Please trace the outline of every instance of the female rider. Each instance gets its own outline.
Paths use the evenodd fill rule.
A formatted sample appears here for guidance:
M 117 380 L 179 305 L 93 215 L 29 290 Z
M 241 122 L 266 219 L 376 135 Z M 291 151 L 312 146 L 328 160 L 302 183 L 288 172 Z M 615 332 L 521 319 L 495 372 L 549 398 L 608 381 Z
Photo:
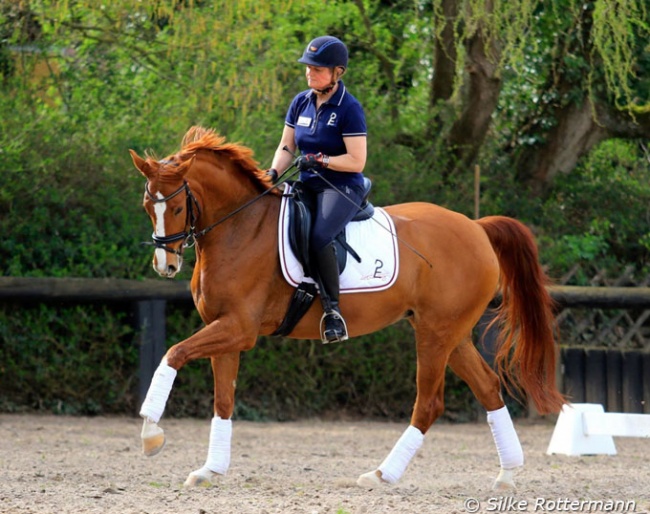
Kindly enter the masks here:
M 334 239 L 357 212 L 363 195 L 363 170 L 366 162 L 367 146 L 367 134 L 365 116 L 361 104 L 349 92 L 341 79 L 348 66 L 348 50 L 343 42 L 332 36 L 320 36 L 310 42 L 298 62 L 306 65 L 306 78 L 309 89 L 298 94 L 291 103 L 286 116 L 281 140 L 275 153 L 271 168 L 267 172 L 274 181 L 294 162 L 294 154 L 297 148 L 301 153 L 295 163 L 300 171 L 300 181 L 316 195 L 317 205 L 310 243 L 318 274 L 315 278 L 320 288 L 324 312 L 323 325 L 323 343 L 348 340 L 347 328 L 339 307 L 339 270 Z

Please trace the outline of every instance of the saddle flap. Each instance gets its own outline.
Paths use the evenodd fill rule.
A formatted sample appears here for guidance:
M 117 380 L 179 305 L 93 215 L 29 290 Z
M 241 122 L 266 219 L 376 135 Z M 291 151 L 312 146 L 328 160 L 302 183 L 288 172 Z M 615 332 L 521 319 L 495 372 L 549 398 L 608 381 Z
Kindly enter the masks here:
M 347 258 L 349 252 L 342 250 L 338 253 L 346 259 L 345 269 L 341 274 L 341 293 L 373 292 L 388 289 L 396 282 L 399 272 L 399 248 L 397 244 L 395 226 L 392 219 L 384 209 L 375 206 L 373 218 L 357 223 L 349 223 L 344 232 L 348 244 L 357 253 L 359 258 Z M 305 273 L 305 266 L 298 260 L 290 242 L 290 213 L 293 197 L 291 185 L 286 184 L 281 206 L 278 227 L 279 259 L 283 275 L 291 286 L 296 287 L 304 281 L 315 282 Z
M 315 268 L 311 265 L 310 243 L 313 219 L 313 211 L 315 207 L 315 198 L 313 194 L 302 188 L 300 182 L 291 184 L 291 193 L 287 197 L 289 204 L 289 244 L 296 257 L 303 267 L 305 276 L 314 277 Z M 345 229 L 335 237 L 334 241 L 337 251 L 337 258 L 340 274 L 344 272 L 347 260 L 347 255 L 350 250 L 356 254 L 346 242 Z
M 306 276 L 314 276 L 310 266 L 309 251 L 309 243 L 312 219 L 311 212 L 303 201 L 294 196 L 289 202 L 289 242 L 292 250 L 298 260 L 303 266 Z

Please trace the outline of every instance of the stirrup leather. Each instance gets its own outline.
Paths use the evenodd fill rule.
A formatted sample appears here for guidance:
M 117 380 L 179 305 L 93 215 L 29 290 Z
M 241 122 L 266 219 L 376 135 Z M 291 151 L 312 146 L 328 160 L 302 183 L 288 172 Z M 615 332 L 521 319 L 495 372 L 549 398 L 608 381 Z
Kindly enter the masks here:
M 349 338 L 348 333 L 347 326 L 345 321 L 341 314 L 334 310 L 329 311 L 324 313 L 320 321 L 320 332 L 322 343 L 326 344 L 334 342 L 343 342 Z M 332 334 L 328 334 L 328 332 L 325 327 L 326 318 L 331 317 L 337 320 L 340 320 L 343 328 L 343 335 L 336 332 Z

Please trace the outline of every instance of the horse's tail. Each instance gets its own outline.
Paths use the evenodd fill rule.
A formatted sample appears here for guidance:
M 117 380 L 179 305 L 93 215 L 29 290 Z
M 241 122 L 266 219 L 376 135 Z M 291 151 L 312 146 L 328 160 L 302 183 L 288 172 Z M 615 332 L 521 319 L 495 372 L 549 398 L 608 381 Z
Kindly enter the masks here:
M 502 300 L 495 321 L 500 328 L 495 359 L 496 369 L 506 388 L 514 388 L 519 392 L 525 391 L 533 401 L 540 414 L 558 412 L 566 401 L 556 387 L 556 362 L 554 302 L 546 288 L 550 281 L 539 263 L 537 247 L 532 233 L 524 224 L 512 218 L 501 216 L 488 216 L 476 221 L 485 230 L 498 258 L 500 266 L 500 285 Z

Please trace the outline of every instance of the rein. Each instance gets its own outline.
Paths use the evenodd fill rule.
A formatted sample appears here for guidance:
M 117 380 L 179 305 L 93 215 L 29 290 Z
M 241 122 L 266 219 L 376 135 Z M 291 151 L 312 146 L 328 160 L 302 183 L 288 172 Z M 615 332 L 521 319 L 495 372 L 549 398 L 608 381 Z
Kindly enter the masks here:
M 432 264 L 425 256 L 409 243 L 405 241 L 401 238 L 389 228 L 385 226 L 373 217 L 372 220 L 385 230 L 390 233 L 390 235 L 420 258 L 431 268 L 433 268 Z M 342 196 L 350 203 L 355 206 L 356 206 L 359 211 L 360 207 L 338 188 L 327 179 L 323 175 L 319 174 L 319 177 L 330 187 L 338 192 Z
M 250 206 L 294 176 L 300 170 L 297 170 L 288 175 L 286 179 L 274 185 L 265 191 L 215 222 L 196 233 L 196 223 L 201 213 L 201 208 L 196 198 L 191 191 L 188 183 L 185 179 L 183 183 L 176 191 L 165 197 L 158 198 L 151 194 L 148 188 L 148 181 L 145 185 L 145 192 L 152 202 L 157 203 L 167 202 L 185 190 L 187 197 L 187 211 L 186 226 L 190 229 L 167 236 L 157 236 L 154 231 L 152 235 L 152 242 L 145 242 L 141 244 L 153 245 L 170 253 L 181 256 L 183 249 L 194 246 L 197 239 L 205 235 L 217 226 L 234 216 L 246 208 Z M 168 246 L 168 244 L 183 240 L 180 250 L 176 250 Z M 195 205 L 197 213 L 193 210 Z

